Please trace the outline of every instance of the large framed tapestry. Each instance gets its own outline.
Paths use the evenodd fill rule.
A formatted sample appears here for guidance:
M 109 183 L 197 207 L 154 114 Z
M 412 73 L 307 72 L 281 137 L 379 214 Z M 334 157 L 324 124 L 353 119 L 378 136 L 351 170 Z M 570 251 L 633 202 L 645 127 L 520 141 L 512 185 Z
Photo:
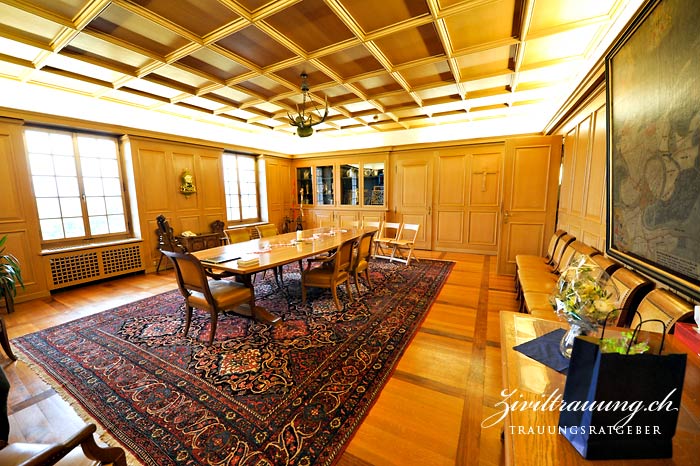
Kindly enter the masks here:
M 700 8 L 696 0 L 650 0 L 644 7 L 606 57 L 608 112 L 608 194 L 607 251 L 609 255 L 650 275 L 661 282 L 693 298 L 700 299 L 700 58 Z

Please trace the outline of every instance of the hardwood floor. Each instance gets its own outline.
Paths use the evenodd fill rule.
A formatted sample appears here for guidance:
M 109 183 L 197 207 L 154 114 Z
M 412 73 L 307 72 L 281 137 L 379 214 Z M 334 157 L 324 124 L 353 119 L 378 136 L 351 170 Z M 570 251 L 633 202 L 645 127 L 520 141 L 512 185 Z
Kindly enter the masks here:
M 444 287 L 370 412 L 357 431 L 337 465 L 344 466 L 373 465 L 498 465 L 503 463 L 499 427 L 481 428 L 482 420 L 495 412 L 494 406 L 500 399 L 501 367 L 498 311 L 517 309 L 512 277 L 496 275 L 496 257 L 468 254 L 419 251 L 419 257 L 451 260 L 457 262 Z M 158 294 L 176 287 L 172 271 L 159 274 L 135 275 L 54 293 L 51 298 L 17 304 L 14 314 L 4 315 L 10 339 L 139 299 Z M 10 441 L 48 442 L 63 439 L 84 424 L 74 409 L 22 362 L 11 362 L 3 353 L 0 362 L 12 385 L 8 401 L 11 427 Z

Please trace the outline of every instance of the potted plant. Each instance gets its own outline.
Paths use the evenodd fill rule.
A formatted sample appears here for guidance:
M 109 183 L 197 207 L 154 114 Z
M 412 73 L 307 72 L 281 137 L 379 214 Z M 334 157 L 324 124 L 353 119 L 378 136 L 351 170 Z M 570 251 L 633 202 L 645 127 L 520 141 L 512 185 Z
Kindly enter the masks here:
M 7 236 L 3 236 L 0 240 L 0 297 L 4 297 L 8 314 L 14 310 L 14 298 L 17 292 L 17 284 L 24 288 L 19 262 L 14 255 L 5 252 L 4 244 L 7 240 Z

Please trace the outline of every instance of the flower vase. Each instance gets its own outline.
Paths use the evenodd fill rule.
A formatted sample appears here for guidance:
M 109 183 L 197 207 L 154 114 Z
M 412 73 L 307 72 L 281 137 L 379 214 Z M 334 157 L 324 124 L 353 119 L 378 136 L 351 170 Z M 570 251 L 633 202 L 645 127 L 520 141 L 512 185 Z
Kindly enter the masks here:
M 571 323 L 569 328 L 562 338 L 560 342 L 559 348 L 560 352 L 565 358 L 570 359 L 574 343 L 576 337 L 582 335 L 588 335 L 587 329 L 575 323 Z

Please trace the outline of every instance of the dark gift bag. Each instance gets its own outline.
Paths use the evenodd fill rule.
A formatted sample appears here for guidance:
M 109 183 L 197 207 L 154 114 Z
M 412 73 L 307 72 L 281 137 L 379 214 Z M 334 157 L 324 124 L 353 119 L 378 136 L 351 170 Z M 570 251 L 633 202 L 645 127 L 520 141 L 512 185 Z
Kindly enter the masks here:
M 578 452 L 586 459 L 624 459 L 667 458 L 672 456 L 672 439 L 675 433 L 681 401 L 687 354 L 661 354 L 665 332 L 657 353 L 634 354 L 606 353 L 600 351 L 600 339 L 592 337 L 577 337 L 573 347 L 563 398 L 559 421 L 559 433 L 565 436 Z M 639 335 L 640 324 L 634 331 L 630 345 Z

